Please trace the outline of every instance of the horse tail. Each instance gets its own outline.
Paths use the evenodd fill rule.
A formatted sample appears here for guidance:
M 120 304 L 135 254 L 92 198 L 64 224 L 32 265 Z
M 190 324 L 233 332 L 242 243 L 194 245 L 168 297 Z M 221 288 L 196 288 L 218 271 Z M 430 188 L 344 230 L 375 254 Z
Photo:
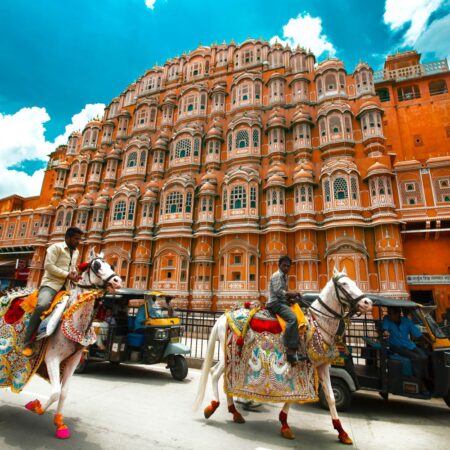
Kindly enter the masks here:
M 197 410 L 203 401 L 207 383 L 214 356 L 215 346 L 216 342 L 218 338 L 218 331 L 220 320 L 225 316 L 221 316 L 216 322 L 213 327 L 209 337 L 206 355 L 202 366 L 202 370 L 198 389 L 197 394 L 194 405 L 194 410 Z

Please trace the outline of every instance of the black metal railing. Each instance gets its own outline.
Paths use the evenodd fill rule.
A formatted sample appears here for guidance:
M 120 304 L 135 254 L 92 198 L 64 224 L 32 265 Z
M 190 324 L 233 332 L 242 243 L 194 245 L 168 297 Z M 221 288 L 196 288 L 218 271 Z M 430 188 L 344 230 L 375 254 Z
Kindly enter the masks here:
M 224 312 L 217 312 L 181 309 L 177 309 L 175 314 L 179 317 L 184 328 L 184 334 L 181 341 L 191 349 L 191 354 L 189 355 L 191 358 L 202 359 L 206 356 L 208 340 L 212 329 L 217 320 Z M 216 346 L 215 359 L 218 360 L 221 350 L 217 344 Z

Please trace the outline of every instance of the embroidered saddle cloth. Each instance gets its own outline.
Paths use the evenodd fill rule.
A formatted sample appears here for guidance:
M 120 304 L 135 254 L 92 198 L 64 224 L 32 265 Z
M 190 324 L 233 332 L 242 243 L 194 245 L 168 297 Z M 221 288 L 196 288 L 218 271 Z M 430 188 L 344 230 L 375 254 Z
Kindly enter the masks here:
M 298 402 L 302 403 L 318 401 L 317 393 L 318 381 L 317 374 L 312 364 L 308 361 L 301 362 L 293 366 L 286 361 L 285 350 L 282 340 L 281 328 L 278 321 L 273 319 L 267 311 L 256 311 L 243 308 L 227 312 L 227 321 L 225 345 L 225 364 L 224 387 L 227 394 L 264 402 Z M 261 332 L 255 331 L 251 325 L 252 319 L 258 324 L 255 328 L 268 326 Z M 269 330 L 273 326 L 273 332 Z

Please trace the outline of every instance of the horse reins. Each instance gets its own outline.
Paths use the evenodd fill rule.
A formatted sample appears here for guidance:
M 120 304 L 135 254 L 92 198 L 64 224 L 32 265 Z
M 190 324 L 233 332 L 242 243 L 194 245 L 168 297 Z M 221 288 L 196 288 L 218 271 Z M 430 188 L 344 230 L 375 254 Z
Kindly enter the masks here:
M 340 314 L 335 311 L 323 302 L 323 301 L 320 297 L 316 298 L 320 305 L 326 309 L 331 315 L 330 317 L 322 311 L 318 310 L 311 305 L 309 308 L 318 313 L 326 317 L 340 320 L 353 315 L 356 310 L 356 304 L 365 297 L 364 293 L 357 297 L 353 298 L 338 282 L 341 278 L 345 277 L 347 275 L 341 274 L 332 278 L 332 280 L 334 285 L 336 296 L 341 306 L 341 313 Z M 345 307 L 351 307 L 345 315 Z M 345 297 L 343 298 L 341 297 L 341 293 Z M 344 315 L 342 312 L 344 310 Z
M 103 286 L 100 286 L 92 282 L 91 277 L 91 271 L 101 279 L 101 278 L 93 263 L 98 260 L 103 261 L 102 259 L 97 257 L 97 258 L 92 259 L 89 263 L 88 268 L 88 273 L 89 283 L 91 284 L 85 285 L 78 284 L 79 287 L 88 289 L 93 288 L 100 289 L 105 288 L 105 287 L 111 279 L 118 275 L 114 272 L 104 280 L 102 278 L 103 284 Z

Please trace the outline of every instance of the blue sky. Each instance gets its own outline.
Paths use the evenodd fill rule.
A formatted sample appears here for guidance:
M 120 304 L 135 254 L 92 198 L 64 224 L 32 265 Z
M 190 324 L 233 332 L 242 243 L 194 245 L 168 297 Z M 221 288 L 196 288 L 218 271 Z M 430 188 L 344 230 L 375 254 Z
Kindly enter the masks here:
M 70 132 L 83 127 L 90 118 L 99 114 L 107 103 L 153 65 L 194 49 L 199 45 L 234 41 L 239 43 L 250 37 L 278 40 L 313 48 L 319 61 L 331 55 L 342 59 L 350 73 L 361 58 L 376 70 L 382 68 L 385 56 L 398 50 L 415 48 L 422 52 L 422 60 L 429 61 L 445 58 L 450 54 L 450 0 L 373 0 L 366 2 L 354 0 L 307 0 L 230 0 L 226 1 L 164 0 L 0 0 L 0 197 L 16 193 L 23 195 L 38 195 L 46 157 L 56 145 L 65 142 Z

